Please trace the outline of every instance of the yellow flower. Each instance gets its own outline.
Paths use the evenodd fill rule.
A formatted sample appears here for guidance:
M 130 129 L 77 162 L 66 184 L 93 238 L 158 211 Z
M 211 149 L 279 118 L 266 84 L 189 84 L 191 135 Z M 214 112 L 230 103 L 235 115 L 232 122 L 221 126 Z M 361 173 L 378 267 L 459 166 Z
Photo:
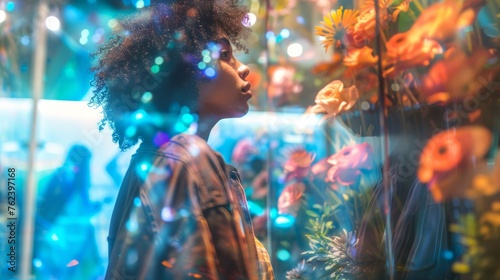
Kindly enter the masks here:
M 353 27 L 357 21 L 357 16 L 359 15 L 359 11 L 351 9 L 343 10 L 343 5 L 338 9 L 332 11 L 324 17 L 322 22 L 320 24 L 323 26 L 315 26 L 315 35 L 322 36 L 326 38 L 320 43 L 325 47 L 325 51 L 331 46 L 335 44 L 336 48 L 348 47 L 348 46 L 352 45 L 352 35 Z

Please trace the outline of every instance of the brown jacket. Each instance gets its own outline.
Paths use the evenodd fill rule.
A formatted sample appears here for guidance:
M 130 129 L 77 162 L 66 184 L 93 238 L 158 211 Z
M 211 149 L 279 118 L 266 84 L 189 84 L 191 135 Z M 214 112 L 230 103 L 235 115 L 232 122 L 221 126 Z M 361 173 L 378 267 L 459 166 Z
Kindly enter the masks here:
M 236 170 L 225 163 L 221 156 L 212 150 L 205 141 L 196 136 L 180 134 L 158 149 L 142 145 L 133 157 L 121 187 L 113 213 L 108 237 L 109 247 L 109 263 L 105 279 L 274 279 L 267 253 L 261 244 L 255 239 L 244 193 Z

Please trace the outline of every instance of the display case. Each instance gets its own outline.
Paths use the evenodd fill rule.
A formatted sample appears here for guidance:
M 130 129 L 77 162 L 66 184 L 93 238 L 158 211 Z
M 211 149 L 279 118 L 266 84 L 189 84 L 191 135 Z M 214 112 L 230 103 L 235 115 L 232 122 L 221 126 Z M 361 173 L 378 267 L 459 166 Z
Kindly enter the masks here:
M 208 142 L 227 162 L 238 169 L 245 191 L 255 235 L 268 250 L 276 279 L 500 279 L 500 138 L 500 2 L 496 0 L 247 0 L 249 23 L 254 33 L 247 38 L 248 54 L 237 54 L 238 58 L 249 66 L 254 97 L 250 100 L 250 111 L 245 117 L 220 121 L 212 131 Z M 92 87 L 83 81 L 90 77 L 88 52 L 97 49 L 116 26 L 119 14 L 136 12 L 156 1 L 56 1 L 47 6 L 51 16 L 59 17 L 62 30 L 48 23 L 47 61 L 57 61 L 45 67 L 45 95 L 36 97 L 30 84 L 38 76 L 26 54 L 36 57 L 37 43 L 22 25 L 14 25 L 14 15 L 32 18 L 37 10 L 21 1 L 0 1 L 0 178 L 7 183 L 10 168 L 16 169 L 16 217 L 19 222 L 14 232 L 19 244 L 14 251 L 18 258 L 18 271 L 11 274 L 9 262 L 2 262 L 1 279 L 21 279 L 26 276 L 37 279 L 103 279 L 108 260 L 106 239 L 113 206 L 124 174 L 135 148 L 122 153 L 113 142 L 110 130 L 98 131 L 100 112 L 87 106 Z M 7 186 L 0 189 L 0 215 L 7 221 L 10 194 Z M 2 225 L 1 251 L 9 247 L 10 229 Z M 67 55 L 53 53 L 54 46 L 59 46 Z M 76 22 L 77 15 L 86 15 L 84 22 Z

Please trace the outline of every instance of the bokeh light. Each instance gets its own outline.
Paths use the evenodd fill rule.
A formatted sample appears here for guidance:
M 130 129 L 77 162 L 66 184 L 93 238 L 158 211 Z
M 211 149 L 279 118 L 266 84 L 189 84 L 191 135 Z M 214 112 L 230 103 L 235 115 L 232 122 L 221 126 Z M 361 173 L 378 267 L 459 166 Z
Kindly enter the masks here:
M 153 65 L 151 68 L 151 72 L 154 73 L 158 73 L 160 69 L 161 68 L 157 65 Z
M 21 43 L 25 46 L 29 45 L 30 41 L 30 37 L 28 35 L 24 35 L 21 39 Z
M 9 1 L 6 5 L 6 7 L 7 11 L 12 12 L 15 8 L 15 3 L 13 1 Z
M 5 11 L 4 10 L 0 10 L 0 23 L 4 22 L 6 20 L 6 16 L 7 16 Z
M 252 13 L 249 13 L 247 14 L 248 18 L 248 22 L 245 22 L 245 24 L 247 27 L 251 27 L 252 26 L 256 23 L 257 19 L 256 15 Z
M 297 57 L 301 56 L 303 52 L 303 48 L 301 44 L 297 43 L 293 43 L 289 45 L 287 49 L 287 54 L 291 57 Z
M 163 64 L 164 60 L 163 58 L 159 56 L 160 57 L 156 57 L 155 60 L 155 64 L 159 65 Z
M 199 62 L 198 64 L 198 68 L 201 70 L 205 69 L 206 67 L 206 63 L 203 62 Z
M 140 0 L 138 1 L 137 1 L 135 5 L 137 9 L 138 8 L 139 9 L 144 8 L 145 4 L 144 1 Z
M 142 103 L 147 103 L 151 101 L 153 97 L 151 92 L 146 92 L 142 95 L 141 100 Z
M 289 260 L 289 259 L 291 255 L 289 251 L 285 249 L 281 249 L 277 251 L 276 255 L 278 259 L 282 261 L 286 261 Z
M 58 31 L 60 28 L 60 22 L 58 18 L 54 16 L 48 16 L 45 22 L 47 28 L 52 31 Z
M 295 220 L 295 219 L 293 216 L 289 215 L 281 215 L 277 217 L 274 222 L 275 226 L 279 228 L 286 228 L 290 227 L 294 224 Z
M 209 77 L 214 77 L 216 73 L 214 69 L 209 67 L 209 69 L 208 67 L 205 71 L 205 75 Z
M 285 28 L 283 28 L 280 33 L 281 36 L 283 36 L 281 37 L 285 39 L 289 37 L 290 36 L 290 32 L 289 29 Z
M 88 37 L 90 32 L 89 31 L 88 29 L 83 29 L 81 32 L 81 36 L 84 37 Z

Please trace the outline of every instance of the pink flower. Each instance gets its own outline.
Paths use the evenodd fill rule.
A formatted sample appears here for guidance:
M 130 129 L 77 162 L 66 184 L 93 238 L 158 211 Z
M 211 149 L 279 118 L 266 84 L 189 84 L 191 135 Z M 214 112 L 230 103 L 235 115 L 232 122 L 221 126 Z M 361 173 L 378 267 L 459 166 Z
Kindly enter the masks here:
M 478 126 L 471 126 L 457 129 L 444 131 L 432 137 L 425 146 L 420 158 L 420 165 L 418 171 L 418 177 L 421 182 L 425 183 L 429 183 L 429 188 L 433 197 L 437 202 L 442 201 L 445 197 L 458 192 L 461 184 L 458 180 L 454 180 L 454 178 L 460 178 L 461 174 L 464 174 L 473 169 L 473 162 L 484 157 L 490 146 L 492 139 L 491 133 L 488 129 Z
M 239 141 L 234 148 L 232 154 L 232 162 L 238 164 L 242 164 L 248 161 L 251 156 L 257 154 L 258 150 L 254 142 L 250 139 L 246 138 Z
M 305 190 L 305 184 L 297 182 L 286 187 L 281 194 L 278 200 L 278 214 L 289 214 L 295 216 L 300 207 L 302 195 Z
M 327 114 L 335 116 L 341 112 L 349 110 L 357 101 L 359 97 L 359 93 L 355 85 L 344 89 L 344 83 L 336 79 L 319 91 L 315 99 L 317 106 L 324 110 Z
M 363 143 L 361 144 L 357 144 L 345 147 L 337 153 L 333 155 L 328 159 L 328 163 L 332 165 L 332 166 L 329 170 L 327 175 L 330 181 L 339 183 L 345 185 L 351 185 L 357 182 L 362 170 L 371 170 L 373 162 L 372 160 L 373 152 L 372 146 L 367 143 Z
M 306 177 L 309 171 L 309 168 L 314 159 L 315 156 L 302 149 L 298 149 L 293 152 L 287 162 L 285 163 L 284 168 L 286 174 L 285 181 L 287 181 L 293 178 L 300 179 Z

